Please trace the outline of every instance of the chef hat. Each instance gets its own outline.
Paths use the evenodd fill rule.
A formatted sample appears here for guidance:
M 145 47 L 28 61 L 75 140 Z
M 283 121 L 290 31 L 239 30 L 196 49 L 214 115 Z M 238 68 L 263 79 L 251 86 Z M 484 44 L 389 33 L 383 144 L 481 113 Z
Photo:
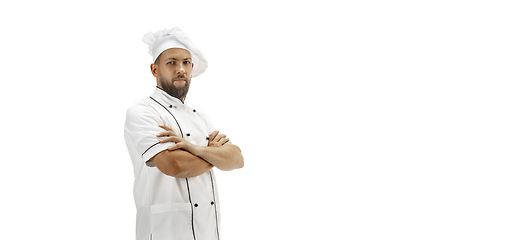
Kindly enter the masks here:
M 194 65 L 191 76 L 196 77 L 203 73 L 206 69 L 208 67 L 208 63 L 205 58 L 201 52 L 197 47 L 188 37 L 182 30 L 177 27 L 173 27 L 175 28 L 169 30 L 167 29 L 161 30 L 154 33 L 150 32 L 145 34 L 142 40 L 145 43 L 149 46 L 149 53 L 153 58 L 153 63 L 157 59 L 160 54 L 166 50 L 172 48 L 179 48 L 184 49 L 190 52 L 192 57 L 192 61 Z

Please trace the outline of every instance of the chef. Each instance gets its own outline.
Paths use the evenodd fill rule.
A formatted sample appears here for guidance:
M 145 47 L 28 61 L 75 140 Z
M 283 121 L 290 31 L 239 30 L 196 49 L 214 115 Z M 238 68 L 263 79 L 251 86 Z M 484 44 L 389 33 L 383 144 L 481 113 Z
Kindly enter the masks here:
M 227 136 L 217 131 L 209 118 L 202 112 L 189 106 L 185 101 L 192 78 L 197 77 L 207 69 L 207 61 L 197 47 L 180 28 L 176 27 L 172 29 L 165 29 L 154 33 L 148 32 L 142 40 L 149 46 L 149 52 L 152 56 L 151 73 L 156 79 L 156 87 L 152 95 L 134 104 L 127 112 L 124 133 L 126 144 L 133 164 L 135 180 L 134 185 L 134 197 L 137 210 L 136 240 L 219 240 L 219 198 L 213 168 L 228 171 L 243 167 L 243 158 L 240 148 L 230 142 Z

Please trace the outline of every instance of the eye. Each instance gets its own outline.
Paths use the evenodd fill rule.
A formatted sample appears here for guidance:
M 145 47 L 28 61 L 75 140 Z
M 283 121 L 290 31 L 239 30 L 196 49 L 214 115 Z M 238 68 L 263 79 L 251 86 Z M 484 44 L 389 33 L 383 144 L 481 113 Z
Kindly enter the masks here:
M 184 64 L 190 64 L 192 62 L 188 61 L 184 61 Z
M 166 64 L 174 64 L 176 62 L 173 61 L 171 61 Z

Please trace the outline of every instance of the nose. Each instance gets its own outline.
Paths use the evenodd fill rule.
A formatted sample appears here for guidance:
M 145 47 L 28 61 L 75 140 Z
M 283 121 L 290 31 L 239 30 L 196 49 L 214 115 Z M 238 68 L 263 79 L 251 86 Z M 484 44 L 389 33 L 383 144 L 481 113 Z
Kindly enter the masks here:
M 184 65 L 182 64 L 178 64 L 177 68 L 176 70 L 178 74 L 185 74 L 185 72 Z

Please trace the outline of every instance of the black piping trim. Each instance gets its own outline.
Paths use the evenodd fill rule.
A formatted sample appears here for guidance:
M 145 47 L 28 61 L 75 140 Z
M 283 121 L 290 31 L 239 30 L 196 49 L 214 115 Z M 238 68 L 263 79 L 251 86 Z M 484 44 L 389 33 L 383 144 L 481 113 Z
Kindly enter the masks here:
M 190 191 L 188 180 L 188 178 L 185 178 L 187 185 L 188 195 L 189 193 L 189 198 L 191 209 L 191 214 L 192 212 L 191 219 L 192 232 L 193 234 L 194 240 L 196 239 L 194 225 L 194 213 L 193 215 L 194 211 L 194 207 L 192 203 Z
M 215 216 L 216 223 L 217 239 L 219 240 L 219 227 L 218 223 L 217 208 L 217 201 L 215 195 L 213 180 L 212 174 L 210 169 L 209 171 L 210 179 L 211 179 L 212 191 L 213 196 L 214 200 Z
M 153 147 L 157 145 L 158 144 L 160 143 L 156 143 L 154 144 L 147 149 L 146 150 L 142 155 L 142 156 L 149 150 Z
M 194 239 L 195 240 L 196 240 L 194 224 L 194 208 L 191 197 L 189 184 L 188 179 L 189 178 L 184 178 L 186 179 L 187 187 L 191 209 L 191 220 L 192 232 Z M 185 137 L 183 135 L 183 133 L 179 123 L 173 114 L 163 105 L 152 97 L 150 97 L 151 99 L 157 103 L 167 111 L 173 118 L 177 124 L 179 128 L 181 136 L 181 137 Z
M 192 196 L 190 193 L 190 185 L 188 182 L 188 178 L 186 178 L 186 187 L 188 190 L 188 198 L 190 201 L 190 207 L 192 210 L 192 233 L 194 237 L 194 240 L 196 240 L 195 236 L 194 217 L 194 205 L 192 202 Z M 181 128 L 181 126 L 173 114 L 163 105 L 152 97 L 148 97 L 150 98 L 157 103 L 169 113 L 173 118 L 179 127 L 179 132 L 181 132 L 181 137 L 184 138 L 183 131 Z M 216 228 L 217 226 L 217 220 L 218 222 L 217 214 L 217 210 L 216 213 Z M 219 230 L 218 232 L 218 240 L 219 240 Z M 211 178 L 209 179 L 212 179 L 212 176 L 210 176 Z M 152 148 L 154 146 L 153 144 Z
M 172 113 L 163 105 L 159 102 L 157 101 L 152 97 L 150 97 L 150 98 L 161 106 L 167 111 L 169 112 L 167 113 L 171 113 L 170 114 L 174 119 L 176 122 L 178 126 L 180 131 L 181 137 L 184 137 L 183 134 L 182 130 L 179 123 Z

